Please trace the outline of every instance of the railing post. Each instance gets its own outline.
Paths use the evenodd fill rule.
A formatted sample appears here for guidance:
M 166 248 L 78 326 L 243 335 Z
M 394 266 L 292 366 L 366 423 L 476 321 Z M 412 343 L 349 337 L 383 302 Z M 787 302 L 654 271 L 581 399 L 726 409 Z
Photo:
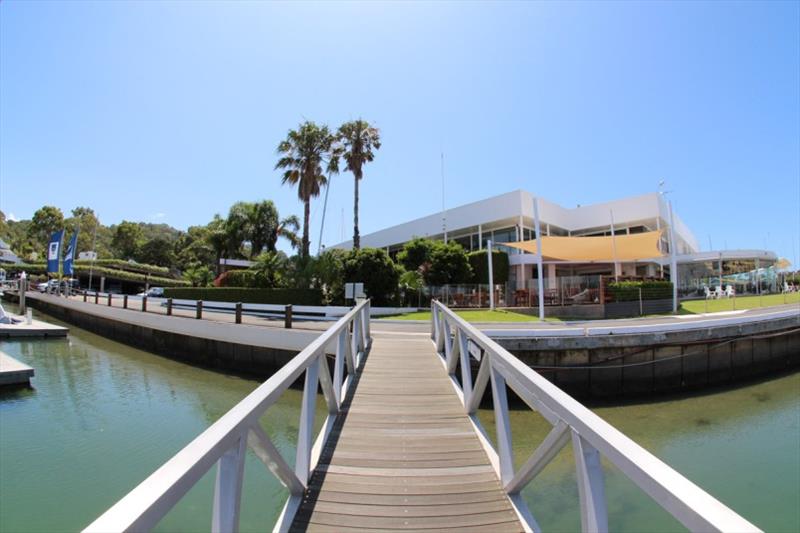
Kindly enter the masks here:
M 83 302 L 87 302 L 87 292 L 85 289 L 83 292 Z
M 203 301 L 201 300 L 197 300 L 196 305 L 196 319 L 202 319 L 203 305 Z
M 109 307 L 112 306 L 112 296 L 110 292 L 107 296 L 107 304 Z
M 496 428 L 496 437 L 498 448 L 499 464 L 501 483 L 504 487 L 512 480 L 514 475 L 512 439 L 508 409 L 506 385 L 505 380 L 491 365 L 491 358 L 487 363 L 489 364 L 490 376 Z
M 473 391 L 469 347 L 469 341 L 466 333 L 458 329 L 457 331 L 456 338 L 459 344 L 461 371 L 461 377 L 464 406 L 468 407 L 470 403 L 471 397 Z
M 127 309 L 128 307 L 128 295 L 126 294 L 124 295 L 123 296 L 123 309 Z
M 307 484 L 310 476 L 310 458 L 313 441 L 313 432 L 315 411 L 318 382 L 318 376 L 319 366 L 315 363 L 311 363 L 306 370 L 303 396 L 301 406 L 300 420 L 297 444 L 297 450 L 295 466 L 295 472 L 297 476 L 303 484 Z
M 573 451 L 575 457 L 577 478 L 581 510 L 582 532 L 608 532 L 607 512 L 604 491 L 604 484 L 602 468 L 599 452 L 584 439 L 573 429 L 572 434 Z
M 141 306 L 141 310 L 142 312 L 146 312 L 147 310 L 147 297 L 146 295 L 142 297 Z
M 215 533 L 225 533 L 238 531 L 239 516 L 244 464 L 247 446 L 246 434 L 241 436 L 232 449 L 228 450 L 218 461 L 213 507 L 213 511 L 211 531 Z
M 166 314 L 171 317 L 172 313 L 173 304 L 173 300 L 172 298 L 168 298 L 166 304 Z
M 242 322 L 242 305 L 241 301 L 236 303 L 235 312 L 235 323 L 237 324 L 241 324 Z
M 342 390 L 346 352 L 347 348 L 347 332 L 345 328 L 337 335 L 337 341 L 334 368 L 333 384 L 334 392 L 336 397 L 337 405 L 341 406 L 343 398 Z
M 365 327 L 367 342 L 371 341 L 371 301 L 367 301 L 365 305 L 365 314 L 366 318 Z
M 95 291 L 94 297 L 95 295 L 94 302 L 96 304 L 100 303 L 99 302 L 99 292 L 97 291 Z
M 289 305 L 285 305 L 284 316 L 284 325 L 285 329 L 292 329 L 292 304 L 287 304 Z

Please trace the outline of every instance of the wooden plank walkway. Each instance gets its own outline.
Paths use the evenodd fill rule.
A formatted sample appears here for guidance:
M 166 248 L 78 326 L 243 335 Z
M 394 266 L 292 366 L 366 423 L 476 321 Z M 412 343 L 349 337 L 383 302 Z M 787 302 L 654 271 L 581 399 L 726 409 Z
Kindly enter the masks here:
M 508 499 L 429 339 L 375 339 L 360 376 L 343 404 L 343 411 L 329 437 L 302 504 L 295 515 L 290 531 L 379 531 L 383 530 L 468 531 L 523 531 L 522 526 Z

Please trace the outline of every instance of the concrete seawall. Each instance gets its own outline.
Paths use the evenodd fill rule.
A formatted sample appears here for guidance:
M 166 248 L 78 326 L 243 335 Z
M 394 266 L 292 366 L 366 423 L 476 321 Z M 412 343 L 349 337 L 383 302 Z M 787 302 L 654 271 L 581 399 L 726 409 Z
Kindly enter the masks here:
M 318 336 L 319 332 L 304 330 L 287 330 L 242 324 L 233 324 L 114 308 L 41 294 L 27 293 L 26 300 L 28 305 L 42 312 L 91 332 L 147 351 L 192 364 L 265 378 L 281 367 Z M 5 298 L 15 299 L 15 295 L 5 294 Z
M 773 318 L 741 324 L 719 325 L 674 331 L 586 336 L 504 337 L 494 339 L 502 346 L 563 389 L 577 397 L 602 397 L 639 396 L 696 389 L 747 380 L 800 367 L 800 314 L 789 317 Z

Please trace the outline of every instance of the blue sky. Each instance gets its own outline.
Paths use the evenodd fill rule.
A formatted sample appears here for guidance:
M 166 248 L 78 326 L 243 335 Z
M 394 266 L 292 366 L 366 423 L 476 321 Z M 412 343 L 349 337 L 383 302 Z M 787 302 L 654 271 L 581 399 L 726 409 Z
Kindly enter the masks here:
M 713 247 L 769 247 L 797 264 L 800 251 L 800 2 L 406 3 L 21 2 L 5 0 L 0 5 L 0 210 L 25 219 L 46 202 L 67 211 L 80 204 L 93 207 L 106 225 L 126 219 L 162 222 L 181 228 L 206 222 L 238 200 L 273 199 L 283 215 L 303 213 L 294 190 L 280 185 L 274 149 L 287 131 L 306 118 L 333 126 L 361 116 L 380 127 L 384 144 L 361 185 L 361 231 L 366 233 L 441 209 L 440 152 L 445 154 L 446 202 L 450 207 L 522 187 L 568 207 L 653 191 L 663 178 L 677 212 L 694 231 L 703 248 Z M 352 235 L 352 175 L 343 174 L 333 178 L 323 243 L 332 244 Z M 312 250 L 316 250 L 322 207 L 321 199 L 312 204 Z

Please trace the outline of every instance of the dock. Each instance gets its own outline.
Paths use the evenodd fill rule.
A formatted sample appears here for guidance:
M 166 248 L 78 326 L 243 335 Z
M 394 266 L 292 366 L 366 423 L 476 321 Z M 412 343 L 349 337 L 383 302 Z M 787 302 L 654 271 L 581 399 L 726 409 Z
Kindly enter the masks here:
M 0 351 L 0 386 L 9 385 L 14 385 L 29 384 L 31 379 L 34 375 L 34 369 L 27 365 Z
M 30 324 L 27 323 L 25 317 L 16 315 L 8 314 L 14 319 L 19 322 L 12 324 L 0 324 L 0 338 L 4 339 L 15 338 L 46 337 L 66 337 L 69 331 L 66 327 L 50 324 L 36 319 L 32 320 Z
M 296 514 L 290 531 L 357 531 L 387 529 L 457 528 L 464 531 L 523 531 L 523 527 L 501 486 L 500 481 L 460 402 L 430 340 L 397 340 L 375 339 L 353 394 L 348 397 L 309 483 L 307 494 Z

